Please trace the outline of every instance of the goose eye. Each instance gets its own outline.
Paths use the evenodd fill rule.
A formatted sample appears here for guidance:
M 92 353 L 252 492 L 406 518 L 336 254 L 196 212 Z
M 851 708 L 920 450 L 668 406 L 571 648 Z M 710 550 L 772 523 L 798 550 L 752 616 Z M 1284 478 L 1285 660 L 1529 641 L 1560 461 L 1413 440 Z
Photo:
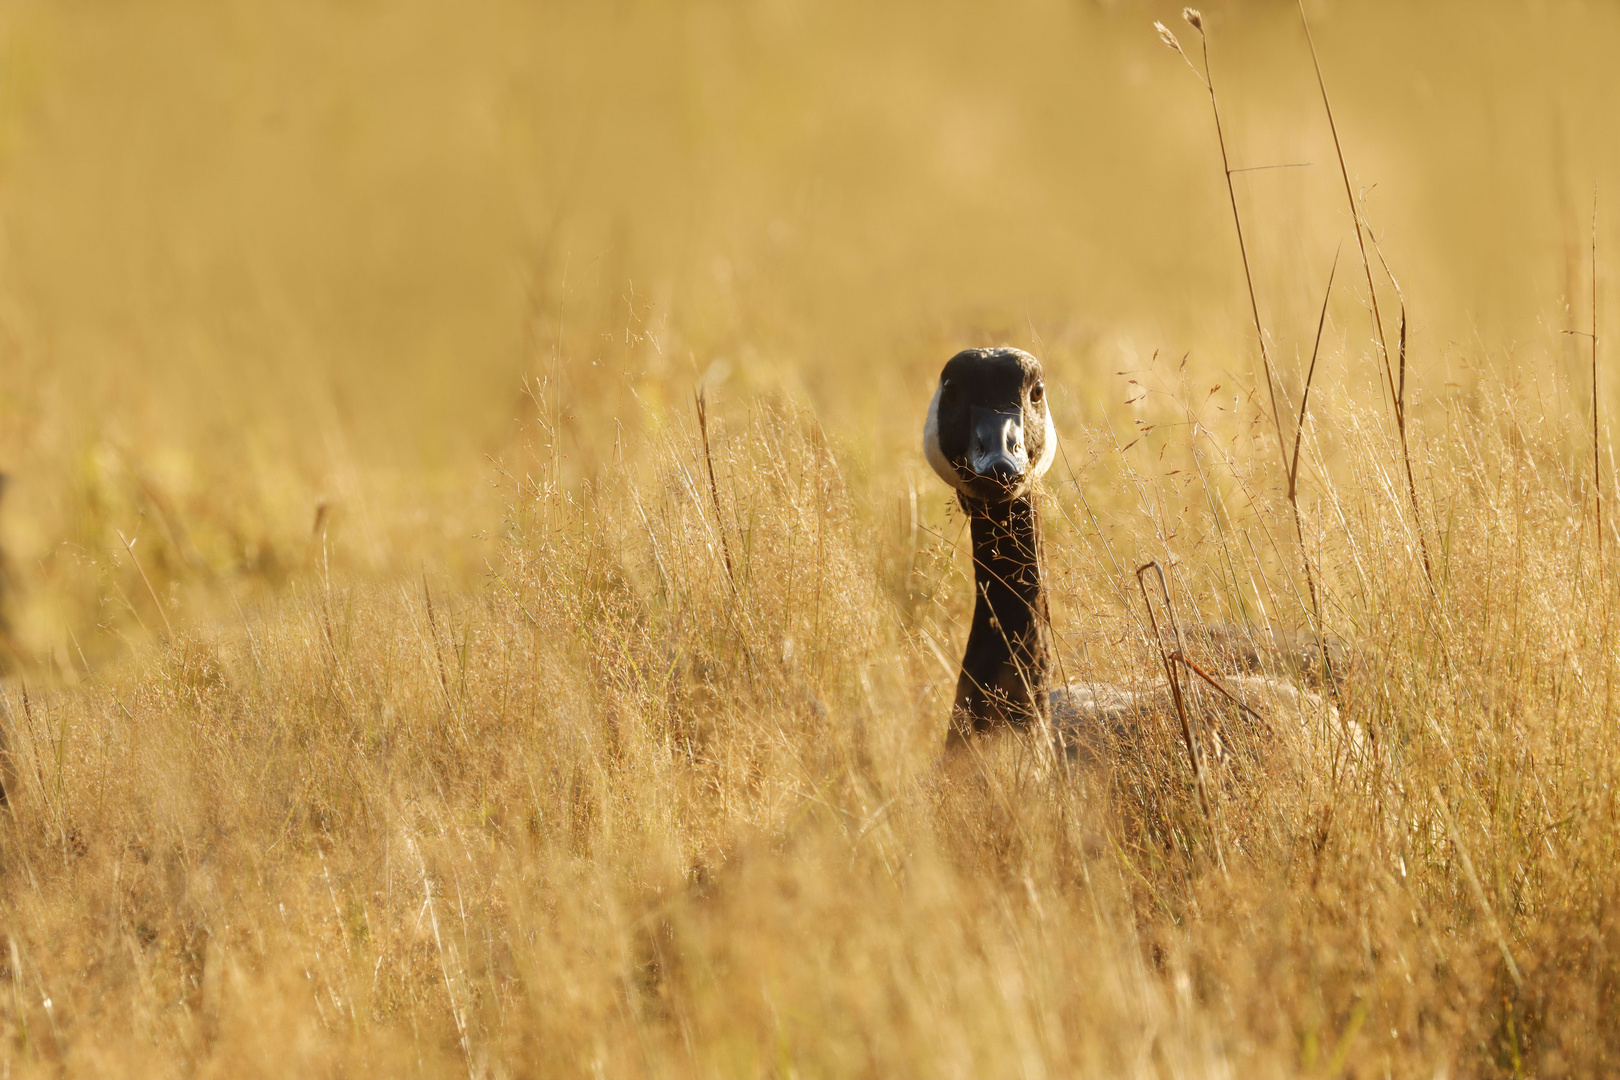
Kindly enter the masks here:
M 1044 398 L 1044 383 L 1038 383 L 1030 390 L 1030 402 L 1039 404 Z

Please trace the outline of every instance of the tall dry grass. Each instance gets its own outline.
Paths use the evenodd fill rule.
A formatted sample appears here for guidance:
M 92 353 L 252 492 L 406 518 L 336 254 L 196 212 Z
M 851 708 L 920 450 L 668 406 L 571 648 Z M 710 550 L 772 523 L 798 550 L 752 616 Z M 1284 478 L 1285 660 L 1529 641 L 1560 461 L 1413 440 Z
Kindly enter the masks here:
M 7 751 L 0 843 L 0 1066 L 8 1075 L 931 1076 L 1605 1076 L 1616 1068 L 1616 514 L 1595 518 L 1587 353 L 1570 334 L 1603 320 L 1578 193 L 1614 167 L 1602 127 L 1615 88 L 1572 63 L 1614 39 L 1612 16 L 1579 8 L 1310 8 L 1351 165 L 1339 175 L 1293 10 L 1208 9 L 1231 168 L 1314 160 L 1308 168 L 1222 175 L 1203 105 L 1140 11 L 1026 3 L 1000 11 L 693 6 L 566 12 L 493 2 L 450 16 L 434 8 L 167 3 L 150 10 L 19 7 L 0 28 L 1 345 L 9 675 L 0 692 Z M 1235 754 L 1215 779 L 1207 818 L 1170 722 L 1103 767 L 1066 769 L 1034 738 L 995 739 L 971 769 L 937 765 L 972 593 L 962 518 L 915 448 L 931 378 L 956 347 L 1008 338 L 1047 362 L 1064 449 L 1040 496 L 1063 677 L 1148 686 L 1158 669 L 1132 570 L 1157 559 L 1183 620 L 1294 630 L 1315 619 L 1345 642 L 1338 717 L 1306 764 Z M 1414 308 L 1403 445 L 1358 287 L 1321 296 L 1351 174 L 1380 189 L 1353 191 Z M 1285 401 L 1311 390 L 1294 485 L 1257 372 L 1251 312 Z M 1234 210 L 1245 228 L 1252 307 L 1230 232 Z M 1023 57 L 976 83 L 986 55 Z
M 1342 405 L 1356 474 L 1309 509 L 1330 622 L 1355 642 L 1342 713 L 1371 735 L 1345 768 L 1280 779 L 1235 762 L 1215 796 L 1229 870 L 1216 871 L 1175 731 L 1150 732 L 1143 756 L 1083 774 L 1057 769 L 1030 739 L 994 743 L 982 771 L 946 780 L 936 770 L 965 595 L 947 521 L 908 522 L 859 493 L 813 416 L 789 405 L 758 405 L 714 446 L 719 512 L 706 486 L 701 442 L 689 426 L 656 441 L 647 470 L 620 469 L 573 489 L 556 482 L 542 436 L 507 488 L 512 512 L 487 588 L 457 596 L 433 582 L 307 581 L 242 625 L 188 630 L 71 690 L 8 689 L 13 762 L 6 819 L 9 1062 L 21 1072 L 713 1074 L 1601 1074 L 1611 1062 L 1614 781 L 1612 593 L 1602 588 L 1578 488 L 1555 467 L 1561 433 L 1494 388 L 1420 436 L 1429 499 L 1445 512 L 1430 593 L 1403 506 L 1393 433 Z M 1236 510 L 1240 478 L 1205 460 L 1204 505 L 1183 510 L 1179 599 L 1278 620 L 1301 609 L 1264 537 L 1285 509 L 1280 496 Z M 1059 540 L 1064 624 L 1110 628 L 1065 653 L 1071 677 L 1143 678 L 1151 669 L 1120 576 L 1082 534 Z M 1111 546 L 1158 544 L 1151 507 L 1115 520 Z M 1078 492 L 1049 492 L 1058 521 L 1080 509 Z

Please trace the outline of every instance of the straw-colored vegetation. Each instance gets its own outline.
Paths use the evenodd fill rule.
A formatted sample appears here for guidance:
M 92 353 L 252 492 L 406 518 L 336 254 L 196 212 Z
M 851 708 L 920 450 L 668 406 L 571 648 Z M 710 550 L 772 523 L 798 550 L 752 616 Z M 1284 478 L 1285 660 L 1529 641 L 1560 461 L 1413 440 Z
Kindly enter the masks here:
M 0 1071 L 13 1076 L 1604 1076 L 1620 1060 L 1620 737 L 1620 538 L 1607 426 L 1592 440 L 1590 337 L 1616 306 L 1615 12 L 1584 4 L 1309 4 L 1353 192 L 1377 240 L 1364 261 L 1296 9 L 1213 3 L 1203 14 L 1232 168 L 1233 189 L 1282 408 L 1270 408 L 1207 94 L 1151 27 L 1164 20 L 1202 68 L 1197 32 L 1169 9 L 1034 0 L 1004 5 L 236 3 L 22 3 L 0 20 L 0 449 L 8 666 L 3 695 L 8 807 L 0 813 Z M 970 596 L 962 521 L 916 445 L 937 369 L 960 346 L 1008 341 L 1045 360 L 1064 450 L 1042 494 L 1060 665 L 1067 678 L 1150 686 L 1160 673 L 1132 570 L 1160 560 L 1183 621 L 1329 631 L 1346 643 L 1338 719 L 1315 768 L 1232 756 L 1202 812 L 1170 722 L 1131 757 L 1070 772 L 1029 737 L 989 742 L 972 768 L 938 766 Z M 1304 427 L 1295 524 L 1284 470 L 1335 249 L 1340 251 Z M 1406 304 L 1407 479 L 1367 282 L 1396 365 L 1402 301 Z

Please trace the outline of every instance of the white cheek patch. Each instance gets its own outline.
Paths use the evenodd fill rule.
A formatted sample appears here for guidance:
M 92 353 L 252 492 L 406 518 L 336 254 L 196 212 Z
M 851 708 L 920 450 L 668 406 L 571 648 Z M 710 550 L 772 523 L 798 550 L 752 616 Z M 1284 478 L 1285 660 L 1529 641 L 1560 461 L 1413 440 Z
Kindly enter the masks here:
M 1050 410 L 1048 410 L 1046 417 L 1046 426 L 1042 455 L 1029 471 L 1029 476 L 1032 481 L 1040 478 L 1049 470 L 1055 458 L 1057 447 L 1057 438 Z
M 938 415 L 940 392 L 937 388 L 928 411 L 923 437 L 923 446 L 926 460 L 938 475 L 955 489 L 964 490 L 963 481 L 954 466 L 948 461 L 940 447 L 938 427 L 939 423 Z

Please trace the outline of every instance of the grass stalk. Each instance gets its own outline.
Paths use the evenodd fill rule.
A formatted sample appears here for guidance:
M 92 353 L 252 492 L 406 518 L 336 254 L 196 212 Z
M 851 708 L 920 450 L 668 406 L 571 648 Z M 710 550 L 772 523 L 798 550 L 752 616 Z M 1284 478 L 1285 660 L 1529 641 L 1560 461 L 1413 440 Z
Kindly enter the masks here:
M 1407 487 L 1423 568 L 1432 590 L 1434 585 L 1433 572 L 1416 491 L 1408 440 L 1404 400 L 1406 323 L 1404 299 L 1401 306 L 1400 376 L 1397 382 L 1382 319 L 1363 232 L 1362 217 L 1354 195 L 1323 72 L 1302 0 L 1297 0 L 1299 10 L 1330 129 L 1368 287 L 1369 299 L 1381 361 L 1391 397 Z
M 732 560 L 727 539 L 712 459 L 712 453 L 707 418 L 706 394 L 701 388 L 695 395 L 696 408 L 710 492 L 715 512 L 715 529 L 720 542 L 725 570 L 734 590 L 737 586 Z
M 1321 624 L 1319 596 L 1316 579 L 1305 542 L 1302 517 L 1297 500 L 1297 481 L 1301 450 L 1310 394 L 1319 357 L 1323 330 L 1340 251 L 1336 250 L 1324 295 L 1310 361 L 1303 388 L 1291 459 L 1289 463 L 1287 496 L 1293 518 L 1310 600 L 1311 614 L 1320 649 L 1324 674 L 1336 699 L 1341 697 L 1337 676 L 1333 670 Z
M 1279 393 L 1259 310 L 1255 285 L 1240 213 L 1236 198 L 1231 165 L 1209 59 L 1208 38 L 1203 26 L 1201 13 L 1191 7 L 1183 9 L 1183 17 L 1200 35 L 1203 63 L 1202 72 L 1189 59 L 1173 34 L 1161 23 L 1154 23 L 1166 44 L 1184 57 L 1209 94 L 1225 183 L 1231 208 L 1251 313 L 1266 382 L 1279 452 L 1287 469 L 1287 455 L 1284 431 L 1278 399 Z M 1287 401 L 1285 391 L 1282 396 L 1286 405 Z
M 1184 648 L 1167 581 L 1161 566 L 1156 560 L 1136 568 L 1135 574 L 1147 613 L 1155 645 L 1158 650 L 1170 687 L 1197 793 L 1218 865 L 1224 875 L 1228 870 L 1210 791 L 1202 744 L 1192 722 L 1174 659 L 1184 654 Z M 1145 581 L 1145 575 L 1150 569 L 1156 573 L 1174 642 L 1173 649 L 1166 649 Z
M 164 623 L 169 639 L 173 640 L 175 636 L 171 621 L 151 582 L 134 551 L 138 537 L 124 537 L 120 532 L 119 537 L 131 561 L 135 567 L 153 603 Z
M 1321 628 L 1320 610 L 1315 576 L 1305 544 L 1302 518 L 1297 499 L 1297 479 L 1301 444 L 1311 386 L 1316 368 L 1325 318 L 1338 258 L 1337 251 L 1330 273 L 1310 363 L 1302 391 L 1299 412 L 1295 415 L 1284 389 L 1281 396 L 1294 423 L 1295 433 L 1292 456 L 1288 450 L 1278 399 L 1279 393 L 1259 310 L 1255 283 L 1233 181 L 1234 170 L 1231 166 L 1209 58 L 1208 35 L 1200 12 L 1190 7 L 1183 10 L 1183 19 L 1199 33 L 1203 62 L 1203 71 L 1194 66 L 1173 34 L 1160 23 L 1155 24 L 1163 40 L 1186 60 L 1209 94 L 1225 182 L 1236 233 L 1250 308 L 1268 391 L 1281 463 L 1287 483 L 1286 493 L 1294 523 L 1310 604 L 1308 615 L 1314 631 L 1320 636 Z
M 1601 464 L 1599 449 L 1600 436 L 1599 387 L 1599 369 L 1598 365 L 1599 347 L 1597 293 L 1597 237 L 1598 203 L 1597 193 L 1594 188 L 1591 234 L 1590 315 L 1592 434 L 1594 501 L 1597 537 L 1597 559 L 1600 584 L 1604 576 L 1603 549 L 1603 510 Z
M 1293 449 L 1288 469 L 1288 498 L 1292 506 L 1296 503 L 1297 481 L 1304 427 L 1312 384 L 1318 361 L 1328 305 L 1335 276 L 1339 253 L 1336 249 L 1324 295 L 1310 361 L 1303 389 Z

